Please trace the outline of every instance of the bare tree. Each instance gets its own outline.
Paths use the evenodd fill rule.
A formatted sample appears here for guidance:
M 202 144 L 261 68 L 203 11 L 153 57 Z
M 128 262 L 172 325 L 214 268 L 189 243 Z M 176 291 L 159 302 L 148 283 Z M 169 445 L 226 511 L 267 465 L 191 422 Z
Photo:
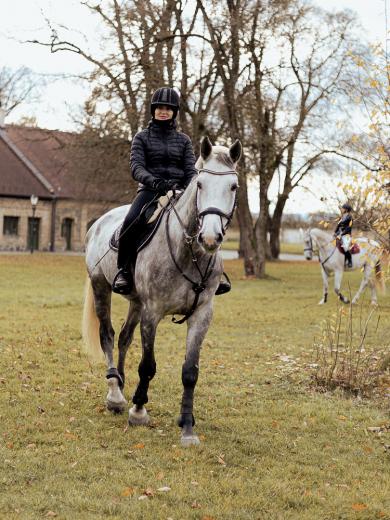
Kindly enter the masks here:
M 15 70 L 8 67 L 2 67 L 0 70 L 0 104 L 8 116 L 15 108 L 24 103 L 33 101 L 39 93 L 39 87 L 42 82 L 33 74 L 31 70 L 26 67 L 21 67 Z

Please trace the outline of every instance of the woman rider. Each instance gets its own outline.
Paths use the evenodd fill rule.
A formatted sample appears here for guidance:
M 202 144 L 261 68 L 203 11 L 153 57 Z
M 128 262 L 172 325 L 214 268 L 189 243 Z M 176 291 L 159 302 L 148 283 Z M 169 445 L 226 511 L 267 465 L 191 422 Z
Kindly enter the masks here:
M 119 271 L 113 283 L 113 291 L 123 294 L 129 294 L 133 288 L 132 269 L 135 265 L 136 257 L 135 237 L 146 223 L 141 212 L 145 205 L 152 203 L 159 195 L 163 195 L 173 189 L 185 189 L 197 172 L 195 168 L 195 158 L 190 137 L 176 130 L 176 118 L 179 108 L 179 96 L 175 90 L 171 88 L 163 87 L 156 90 L 152 96 L 151 105 L 151 111 L 152 119 L 147 128 L 136 134 L 131 147 L 130 165 L 133 178 L 140 183 L 137 194 L 122 225 L 119 242 L 117 264 Z M 221 294 L 230 290 L 230 284 L 222 282 L 216 293 Z
M 352 266 L 352 261 L 350 249 L 351 242 L 352 224 L 353 222 L 351 213 L 352 209 L 351 204 L 346 203 L 341 206 L 341 217 L 338 223 L 334 233 L 335 238 L 340 239 L 344 252 L 348 267 L 351 268 Z

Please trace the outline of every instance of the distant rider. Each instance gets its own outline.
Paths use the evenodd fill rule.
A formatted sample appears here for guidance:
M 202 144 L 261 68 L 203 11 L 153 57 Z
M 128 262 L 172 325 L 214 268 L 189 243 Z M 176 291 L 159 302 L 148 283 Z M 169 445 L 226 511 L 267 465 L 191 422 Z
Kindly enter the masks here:
M 346 203 L 341 206 L 341 217 L 338 223 L 334 233 L 335 238 L 340 240 L 343 248 L 347 265 L 350 269 L 352 266 L 352 259 L 350 250 L 351 242 L 352 225 L 353 223 L 351 212 L 352 212 L 352 208 L 350 204 Z

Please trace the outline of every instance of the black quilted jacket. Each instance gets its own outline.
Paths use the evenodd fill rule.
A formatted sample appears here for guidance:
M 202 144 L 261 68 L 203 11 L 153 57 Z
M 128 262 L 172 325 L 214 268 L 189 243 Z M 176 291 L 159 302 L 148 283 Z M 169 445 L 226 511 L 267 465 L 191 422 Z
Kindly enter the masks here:
M 190 138 L 186 135 L 176 130 L 175 123 L 169 125 L 151 121 L 147 128 L 136 134 L 133 140 L 131 149 L 130 162 L 131 171 L 133 178 L 141 184 L 139 189 L 148 188 L 153 188 L 153 182 L 158 179 L 170 180 L 174 180 L 184 188 L 188 185 L 192 178 L 197 173 L 195 167 L 195 158 Z
M 347 213 L 343 215 L 339 221 L 335 230 L 335 235 L 336 235 L 340 234 L 341 236 L 352 233 L 352 216 L 348 213 Z

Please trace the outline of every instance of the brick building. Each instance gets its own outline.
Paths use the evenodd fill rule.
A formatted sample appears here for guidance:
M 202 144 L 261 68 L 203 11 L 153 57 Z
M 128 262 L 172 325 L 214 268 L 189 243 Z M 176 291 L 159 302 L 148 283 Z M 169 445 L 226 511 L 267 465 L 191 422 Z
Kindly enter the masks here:
M 127 154 L 123 154 L 124 179 L 118 196 L 113 188 L 118 192 L 118 182 L 97 182 L 93 190 L 86 174 L 87 167 L 82 167 L 87 161 L 75 161 L 72 145 L 79 136 L 78 134 L 12 125 L 5 125 L 0 117 L 0 251 L 24 251 L 32 248 L 43 251 L 83 251 L 85 233 L 92 223 L 107 210 L 130 200 L 135 186 L 129 181 L 130 175 L 127 164 Z M 34 213 L 30 199 L 32 195 L 39 197 Z M 98 146 L 94 148 L 97 155 L 101 152 Z M 100 162 L 97 156 L 95 164 Z M 89 173 L 91 179 L 91 167 Z

